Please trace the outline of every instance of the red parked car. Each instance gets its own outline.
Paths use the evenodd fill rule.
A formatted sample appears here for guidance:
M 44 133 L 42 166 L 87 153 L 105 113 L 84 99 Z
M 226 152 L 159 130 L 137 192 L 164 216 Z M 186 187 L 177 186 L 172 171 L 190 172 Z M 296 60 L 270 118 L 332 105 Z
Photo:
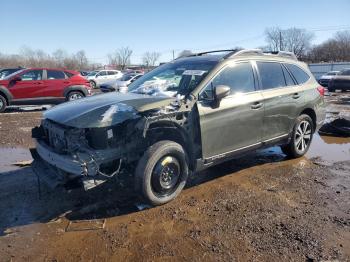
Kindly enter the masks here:
M 91 88 L 89 82 L 81 76 L 79 72 L 61 69 L 41 68 L 30 68 L 21 70 L 9 75 L 2 80 L 0 80 L 0 112 L 3 112 L 8 105 L 27 105 L 50 104 L 56 104 L 61 102 L 75 100 L 87 96 L 91 94 Z

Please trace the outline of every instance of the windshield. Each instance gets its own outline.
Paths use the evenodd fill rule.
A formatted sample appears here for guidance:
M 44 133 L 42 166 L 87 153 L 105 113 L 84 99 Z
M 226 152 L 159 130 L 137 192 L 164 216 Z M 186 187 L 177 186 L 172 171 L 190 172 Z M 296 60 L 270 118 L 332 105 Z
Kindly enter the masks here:
M 16 75 L 23 72 L 24 71 L 26 70 L 24 69 L 20 69 L 22 70 L 19 70 L 4 77 L 2 79 L 6 80 L 9 79 L 15 75 Z
M 196 61 L 181 60 L 179 61 L 174 61 L 163 65 L 153 70 L 132 83 L 129 87 L 129 91 L 134 93 L 175 97 L 178 94 L 185 95 L 189 94 L 201 81 L 217 63 L 217 61 L 206 60 Z

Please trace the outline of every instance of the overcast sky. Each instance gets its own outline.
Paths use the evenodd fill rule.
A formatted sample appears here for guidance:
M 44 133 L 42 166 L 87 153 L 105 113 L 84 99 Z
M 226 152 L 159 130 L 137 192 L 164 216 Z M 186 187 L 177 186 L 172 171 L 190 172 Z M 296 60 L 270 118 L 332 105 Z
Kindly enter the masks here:
M 278 26 L 282 28 L 297 27 L 309 29 L 315 33 L 314 44 L 319 43 L 330 37 L 339 29 L 350 29 L 350 0 L 319 1 L 313 0 L 305 1 L 299 0 L 281 1 L 274 0 L 268 1 L 248 0 L 242 1 L 220 0 L 197 1 L 193 0 L 151 1 L 134 0 L 124 1 L 91 1 L 57 0 L 53 1 L 43 0 L 18 0 L 14 1 L 1 1 L 0 6 L 1 10 L 0 19 L 1 28 L 0 47 L 0 53 L 18 53 L 21 47 L 26 46 L 35 49 L 41 49 L 49 53 L 59 48 L 64 49 L 71 53 L 83 49 L 91 61 L 103 63 L 107 62 L 107 54 L 122 46 L 129 46 L 133 51 L 132 62 L 137 63 L 141 61 L 142 54 L 147 51 L 157 51 L 161 53 L 160 61 L 167 61 L 172 58 L 172 49 L 176 54 L 185 49 L 199 51 L 214 49 L 231 48 L 237 46 L 248 48 L 254 48 L 264 45 L 264 38 L 263 34 L 266 27 Z

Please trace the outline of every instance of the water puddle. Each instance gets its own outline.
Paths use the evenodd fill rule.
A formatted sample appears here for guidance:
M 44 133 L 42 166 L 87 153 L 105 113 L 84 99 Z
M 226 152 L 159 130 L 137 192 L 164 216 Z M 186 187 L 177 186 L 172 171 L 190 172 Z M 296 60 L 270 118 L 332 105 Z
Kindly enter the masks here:
M 0 173 L 16 170 L 22 168 L 19 166 L 14 165 L 15 163 L 27 161 L 32 159 L 29 149 L 17 147 L 6 147 L 4 148 L 0 148 Z
M 350 138 L 335 137 L 327 136 L 320 136 L 315 134 L 309 150 L 306 155 L 307 158 L 320 158 L 325 161 L 329 163 L 333 163 L 343 161 L 350 160 Z

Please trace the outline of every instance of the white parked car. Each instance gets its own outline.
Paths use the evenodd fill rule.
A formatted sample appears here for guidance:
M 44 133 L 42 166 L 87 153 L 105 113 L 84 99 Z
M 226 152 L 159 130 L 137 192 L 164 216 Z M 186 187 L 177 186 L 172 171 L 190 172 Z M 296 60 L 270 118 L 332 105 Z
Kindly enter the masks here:
M 143 76 L 143 73 L 138 74 L 136 73 L 128 73 L 130 74 L 125 74 L 119 79 L 115 81 L 108 82 L 100 85 L 100 90 L 103 92 L 111 92 L 115 91 L 125 93 L 128 91 L 128 85 L 130 84 L 142 76 Z
M 340 71 L 331 71 L 327 72 L 324 76 L 323 74 L 319 80 L 318 79 L 319 84 L 323 86 L 324 87 L 328 87 L 328 84 L 331 79 L 337 75 Z
M 100 86 L 102 84 L 109 82 L 113 80 L 116 80 L 122 77 L 123 75 L 121 71 L 115 70 L 98 70 L 92 72 L 86 76 L 87 80 L 89 80 L 90 84 L 92 88 L 96 88 Z

